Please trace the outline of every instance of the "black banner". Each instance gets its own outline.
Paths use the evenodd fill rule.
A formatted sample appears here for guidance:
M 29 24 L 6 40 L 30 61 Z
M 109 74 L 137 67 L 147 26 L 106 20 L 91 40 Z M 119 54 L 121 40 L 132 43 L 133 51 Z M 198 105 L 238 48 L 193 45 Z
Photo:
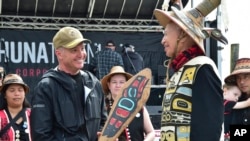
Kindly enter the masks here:
M 31 90 L 30 92 L 31 94 L 34 87 L 44 72 L 53 67 L 56 67 L 57 63 L 56 57 L 54 54 L 54 50 L 52 42 L 52 39 L 56 32 L 57 31 L 39 30 L 1 30 L 0 33 L 1 42 L 0 51 L 0 65 L 4 67 L 8 73 L 16 73 L 22 76 L 24 80 L 29 86 Z M 157 70 L 158 66 L 163 64 L 163 63 L 166 58 L 163 48 L 161 44 L 161 40 L 163 36 L 162 33 L 153 33 L 127 32 L 82 32 L 85 38 L 89 38 L 92 42 L 86 45 L 86 50 L 88 56 L 84 66 L 84 69 L 88 70 L 88 65 L 91 61 L 95 54 L 98 48 L 101 49 L 103 48 L 107 40 L 113 40 L 117 46 L 116 49 L 117 52 L 121 53 L 122 49 L 121 45 L 127 43 L 134 45 L 137 52 L 141 54 L 144 59 L 145 67 L 151 68 L 154 79 L 152 83 L 157 82 Z

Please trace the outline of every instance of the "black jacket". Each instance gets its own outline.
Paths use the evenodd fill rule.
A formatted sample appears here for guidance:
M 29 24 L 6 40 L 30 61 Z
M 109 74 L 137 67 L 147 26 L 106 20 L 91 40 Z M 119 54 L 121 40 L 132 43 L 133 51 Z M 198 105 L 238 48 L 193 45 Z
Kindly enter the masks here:
M 132 74 L 136 74 L 144 68 L 144 63 L 143 58 L 139 53 L 130 51 L 126 51 L 128 52 L 124 52 L 122 55 L 123 63 L 124 63 L 124 67 L 125 71 Z
M 107 116 L 104 104 L 104 96 L 101 85 L 98 79 L 90 73 L 88 72 L 81 71 L 81 75 L 83 80 L 85 84 L 85 98 L 84 105 L 79 105 L 76 101 L 78 100 L 75 95 L 76 93 L 76 84 L 75 80 L 68 75 L 55 69 L 52 69 L 45 73 L 38 84 L 35 88 L 34 95 L 32 99 L 31 125 L 32 131 L 32 139 L 36 141 L 93 141 L 97 140 L 97 132 L 104 126 Z
M 246 107 L 248 108 L 238 109 L 232 109 L 232 119 L 231 124 L 234 125 L 250 125 L 250 107 Z M 242 93 L 241 96 L 238 101 L 239 102 L 247 100 L 249 97 L 246 93 Z

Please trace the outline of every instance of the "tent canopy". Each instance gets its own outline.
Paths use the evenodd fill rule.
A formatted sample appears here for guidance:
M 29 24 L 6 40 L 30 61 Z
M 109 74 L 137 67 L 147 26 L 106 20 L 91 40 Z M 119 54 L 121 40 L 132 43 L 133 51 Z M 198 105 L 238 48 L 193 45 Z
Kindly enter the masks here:
M 0 0 L 0 4 L 1 12 L 0 16 L 1 20 L 1 24 L 0 28 L 4 28 L 25 29 L 39 29 L 56 30 L 66 25 L 71 26 L 76 26 L 78 29 L 86 31 L 133 31 L 154 32 L 159 30 L 159 24 L 155 19 L 152 11 L 156 8 L 160 9 L 164 0 Z
M 33 16 L 37 16 L 60 17 L 69 17 L 90 18 L 98 18 L 133 19 L 153 19 L 153 10 L 156 8 L 160 8 L 164 0 L 2 0 L 2 15 L 10 15 Z
M 153 14 L 153 10 L 157 8 L 161 9 L 164 0 L 0 0 L 0 28 L 9 29 L 37 29 L 56 30 L 66 25 L 69 26 L 76 26 L 79 30 L 88 31 L 122 31 L 151 32 L 158 32 L 161 27 L 159 25 Z M 182 0 L 185 5 L 189 0 Z

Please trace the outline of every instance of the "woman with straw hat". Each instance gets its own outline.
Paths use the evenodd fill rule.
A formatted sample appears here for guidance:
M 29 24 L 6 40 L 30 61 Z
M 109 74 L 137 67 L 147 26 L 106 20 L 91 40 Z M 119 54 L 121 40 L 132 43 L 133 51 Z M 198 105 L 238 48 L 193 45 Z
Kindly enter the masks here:
M 0 97 L 0 140 L 3 141 L 31 141 L 30 126 L 30 106 L 25 97 L 25 95 L 29 92 L 29 88 L 19 75 L 15 74 L 7 74 L 3 80 L 3 84 L 0 89 L 1 94 Z
M 159 22 L 164 27 L 164 35 L 161 42 L 168 57 L 170 57 L 167 69 L 170 69 L 174 71 L 173 75 L 169 78 L 167 70 L 167 85 L 163 100 L 162 106 L 161 129 L 161 140 L 176 141 L 182 140 L 193 141 L 219 141 L 222 132 L 223 114 L 223 97 L 222 93 L 221 82 L 216 65 L 210 58 L 205 56 L 204 39 L 211 36 L 217 35 L 216 39 L 225 43 L 227 42 L 224 37 L 220 34 L 219 30 L 212 29 L 212 31 L 203 29 L 202 23 L 205 17 L 220 4 L 220 0 L 204 0 L 195 8 L 188 11 L 178 10 L 174 7 L 172 7 L 172 11 L 165 11 L 157 9 L 153 12 Z
M 250 99 L 250 58 L 241 58 L 237 60 L 236 63 L 235 67 L 232 73 L 225 78 L 224 81 L 227 84 L 235 84 L 238 86 L 242 93 L 241 98 L 240 96 L 239 101 L 243 101 L 248 99 L 249 97 Z M 230 124 L 246 125 L 250 125 L 250 107 L 249 107 L 242 109 L 232 110 L 232 123 Z
M 122 134 L 119 138 L 119 141 L 129 141 L 127 140 L 134 141 L 141 141 L 145 140 L 149 141 L 153 141 L 154 139 L 155 134 L 154 133 L 154 129 L 150 119 L 149 114 L 146 108 L 145 107 L 138 113 L 137 113 L 135 117 L 124 132 Z M 110 74 L 105 75 L 101 81 L 104 93 L 106 96 L 106 105 L 108 113 L 109 113 L 112 107 L 114 100 L 123 86 L 132 76 L 132 75 L 124 71 L 123 67 L 119 66 L 113 66 L 109 73 Z

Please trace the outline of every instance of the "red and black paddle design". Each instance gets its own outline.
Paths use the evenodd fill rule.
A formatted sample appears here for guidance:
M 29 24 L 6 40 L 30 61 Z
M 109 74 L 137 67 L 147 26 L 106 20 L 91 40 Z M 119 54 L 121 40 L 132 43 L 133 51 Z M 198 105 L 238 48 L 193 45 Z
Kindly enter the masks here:
M 111 110 L 107 121 L 103 129 L 101 136 L 99 137 L 99 141 L 114 141 L 124 130 L 127 126 L 133 119 L 135 116 L 141 109 L 146 102 L 148 98 L 150 93 L 151 79 L 152 74 L 150 69 L 146 68 L 141 71 L 127 81 L 122 89 L 119 93 L 115 100 Z

